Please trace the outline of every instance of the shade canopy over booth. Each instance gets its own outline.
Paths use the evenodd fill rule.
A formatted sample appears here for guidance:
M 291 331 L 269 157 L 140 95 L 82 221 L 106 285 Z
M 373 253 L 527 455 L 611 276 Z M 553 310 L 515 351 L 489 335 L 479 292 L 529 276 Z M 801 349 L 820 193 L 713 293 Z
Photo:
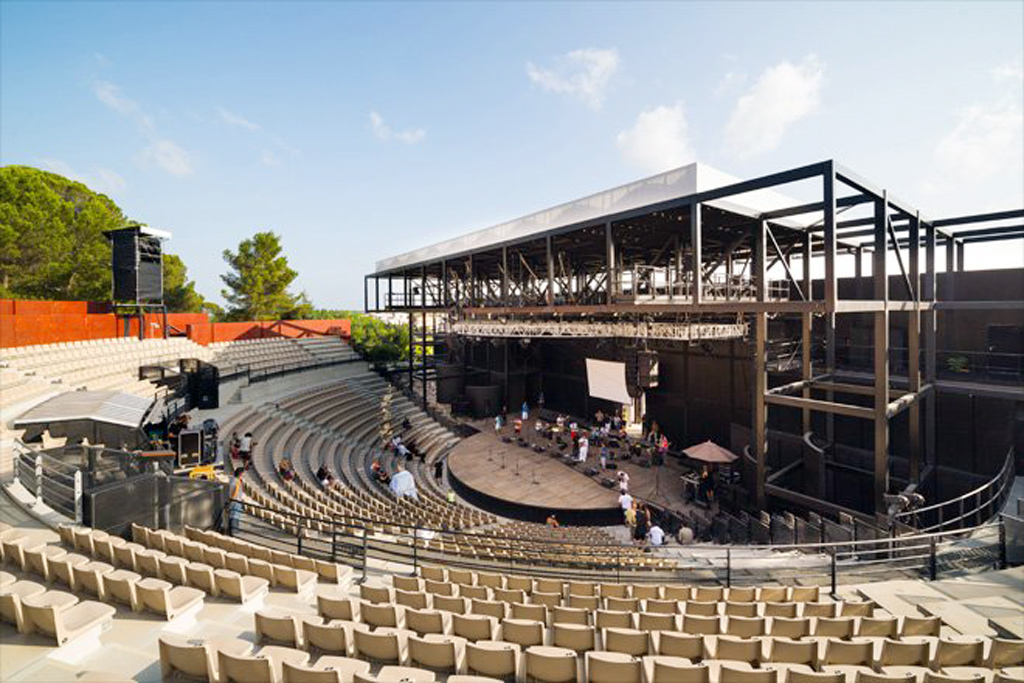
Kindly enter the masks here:
M 683 451 L 686 455 L 692 459 L 708 463 L 719 464 L 728 464 L 739 458 L 730 451 L 709 440 L 708 441 L 689 447 Z

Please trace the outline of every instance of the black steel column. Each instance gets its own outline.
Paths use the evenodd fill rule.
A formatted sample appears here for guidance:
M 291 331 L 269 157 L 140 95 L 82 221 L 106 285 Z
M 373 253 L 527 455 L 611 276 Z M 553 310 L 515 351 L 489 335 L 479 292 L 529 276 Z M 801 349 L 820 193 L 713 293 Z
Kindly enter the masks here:
M 920 359 L 920 342 L 921 314 L 919 305 L 920 299 L 920 217 L 919 213 L 910 218 L 908 229 L 909 262 L 908 266 L 913 298 L 913 307 L 908 314 L 908 389 L 910 393 L 918 393 L 921 388 Z M 909 483 L 918 483 L 920 474 L 920 400 L 916 400 L 909 408 L 908 422 L 909 432 Z
M 703 298 L 703 280 L 701 271 L 702 265 L 702 237 L 701 214 L 701 203 L 693 203 L 690 207 L 691 246 L 692 252 L 691 262 L 693 287 L 692 300 L 694 305 L 701 305 Z
M 547 291 L 547 306 L 554 306 L 554 261 L 552 249 L 552 240 L 550 234 L 546 238 L 546 257 L 547 279 L 548 284 Z
M 887 411 L 889 380 L 889 333 L 887 304 L 888 294 L 887 260 L 888 242 L 887 226 L 888 218 L 888 206 L 887 193 L 883 191 L 881 200 L 875 202 L 874 247 L 872 270 L 874 301 L 882 303 L 883 309 L 874 312 L 874 393 L 874 509 L 877 516 L 886 514 L 885 497 L 888 490 L 889 440 Z
M 616 257 L 612 225 L 609 221 L 605 226 L 606 277 L 606 303 L 610 305 L 614 303 L 614 298 L 616 291 L 616 274 L 615 263 Z

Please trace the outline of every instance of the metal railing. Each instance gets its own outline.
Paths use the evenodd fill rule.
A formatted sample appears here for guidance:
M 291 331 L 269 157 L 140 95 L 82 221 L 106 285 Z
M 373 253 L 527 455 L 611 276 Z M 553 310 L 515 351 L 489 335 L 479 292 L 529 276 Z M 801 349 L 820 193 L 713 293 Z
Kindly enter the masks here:
M 77 522 L 81 522 L 83 510 L 83 474 L 79 469 L 54 458 L 41 451 L 32 450 L 18 438 L 15 442 L 14 463 L 14 480 L 22 485 L 36 500 L 44 503 L 52 509 Z
M 981 524 L 997 515 L 1002 507 L 1011 488 L 1015 473 L 1015 449 L 1011 447 L 999 472 L 989 481 L 974 489 L 952 499 L 923 507 L 898 513 L 893 520 L 913 526 L 921 532 L 942 532 Z
M 639 555 L 631 546 L 536 538 L 526 540 L 474 531 L 457 531 L 405 524 L 383 524 L 353 517 L 331 522 L 246 503 L 234 536 L 300 554 L 344 562 L 365 570 L 391 563 L 408 565 L 414 573 L 423 563 L 569 580 L 625 580 L 638 583 L 663 582 L 707 583 L 731 586 L 801 582 L 828 586 L 834 595 L 840 584 L 863 583 L 893 576 L 934 579 L 1007 566 L 1006 532 L 1003 520 L 963 529 L 869 540 L 781 545 L 699 546 L 699 557 L 687 558 L 665 549 Z M 662 566 L 636 567 L 637 557 L 666 561 Z

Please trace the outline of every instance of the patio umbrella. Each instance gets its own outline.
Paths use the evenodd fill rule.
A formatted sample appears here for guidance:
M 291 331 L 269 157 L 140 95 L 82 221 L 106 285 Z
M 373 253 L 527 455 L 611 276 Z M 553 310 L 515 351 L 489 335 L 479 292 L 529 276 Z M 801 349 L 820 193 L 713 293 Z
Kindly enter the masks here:
M 708 463 L 725 464 L 735 461 L 738 457 L 730 451 L 709 440 L 705 442 L 688 448 L 683 451 L 690 458 Z

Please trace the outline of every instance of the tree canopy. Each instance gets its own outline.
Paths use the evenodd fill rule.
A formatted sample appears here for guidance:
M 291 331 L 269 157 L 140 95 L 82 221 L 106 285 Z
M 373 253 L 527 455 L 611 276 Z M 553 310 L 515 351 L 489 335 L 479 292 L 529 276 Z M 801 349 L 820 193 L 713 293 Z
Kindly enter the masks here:
M 106 300 L 111 294 L 110 247 L 102 231 L 123 227 L 126 223 L 125 217 L 115 203 L 106 196 L 92 192 L 84 185 L 55 174 L 24 166 L 0 167 L 0 296 L 7 297 L 84 300 Z
M 309 318 L 320 319 L 349 319 L 351 324 L 351 345 L 367 360 L 373 362 L 382 362 L 407 360 L 409 351 L 409 334 L 407 326 L 390 324 L 373 316 L 355 311 L 318 309 L 311 312 Z
M 222 295 L 228 304 L 227 318 L 233 320 L 266 320 L 309 317 L 312 307 L 304 293 L 296 295 L 289 292 L 289 287 L 297 276 L 297 272 L 288 266 L 287 257 L 283 256 L 280 237 L 272 231 L 257 232 L 252 238 L 241 241 L 236 252 L 224 250 L 223 257 L 229 266 L 229 272 L 221 276 L 226 288 L 222 290 Z

